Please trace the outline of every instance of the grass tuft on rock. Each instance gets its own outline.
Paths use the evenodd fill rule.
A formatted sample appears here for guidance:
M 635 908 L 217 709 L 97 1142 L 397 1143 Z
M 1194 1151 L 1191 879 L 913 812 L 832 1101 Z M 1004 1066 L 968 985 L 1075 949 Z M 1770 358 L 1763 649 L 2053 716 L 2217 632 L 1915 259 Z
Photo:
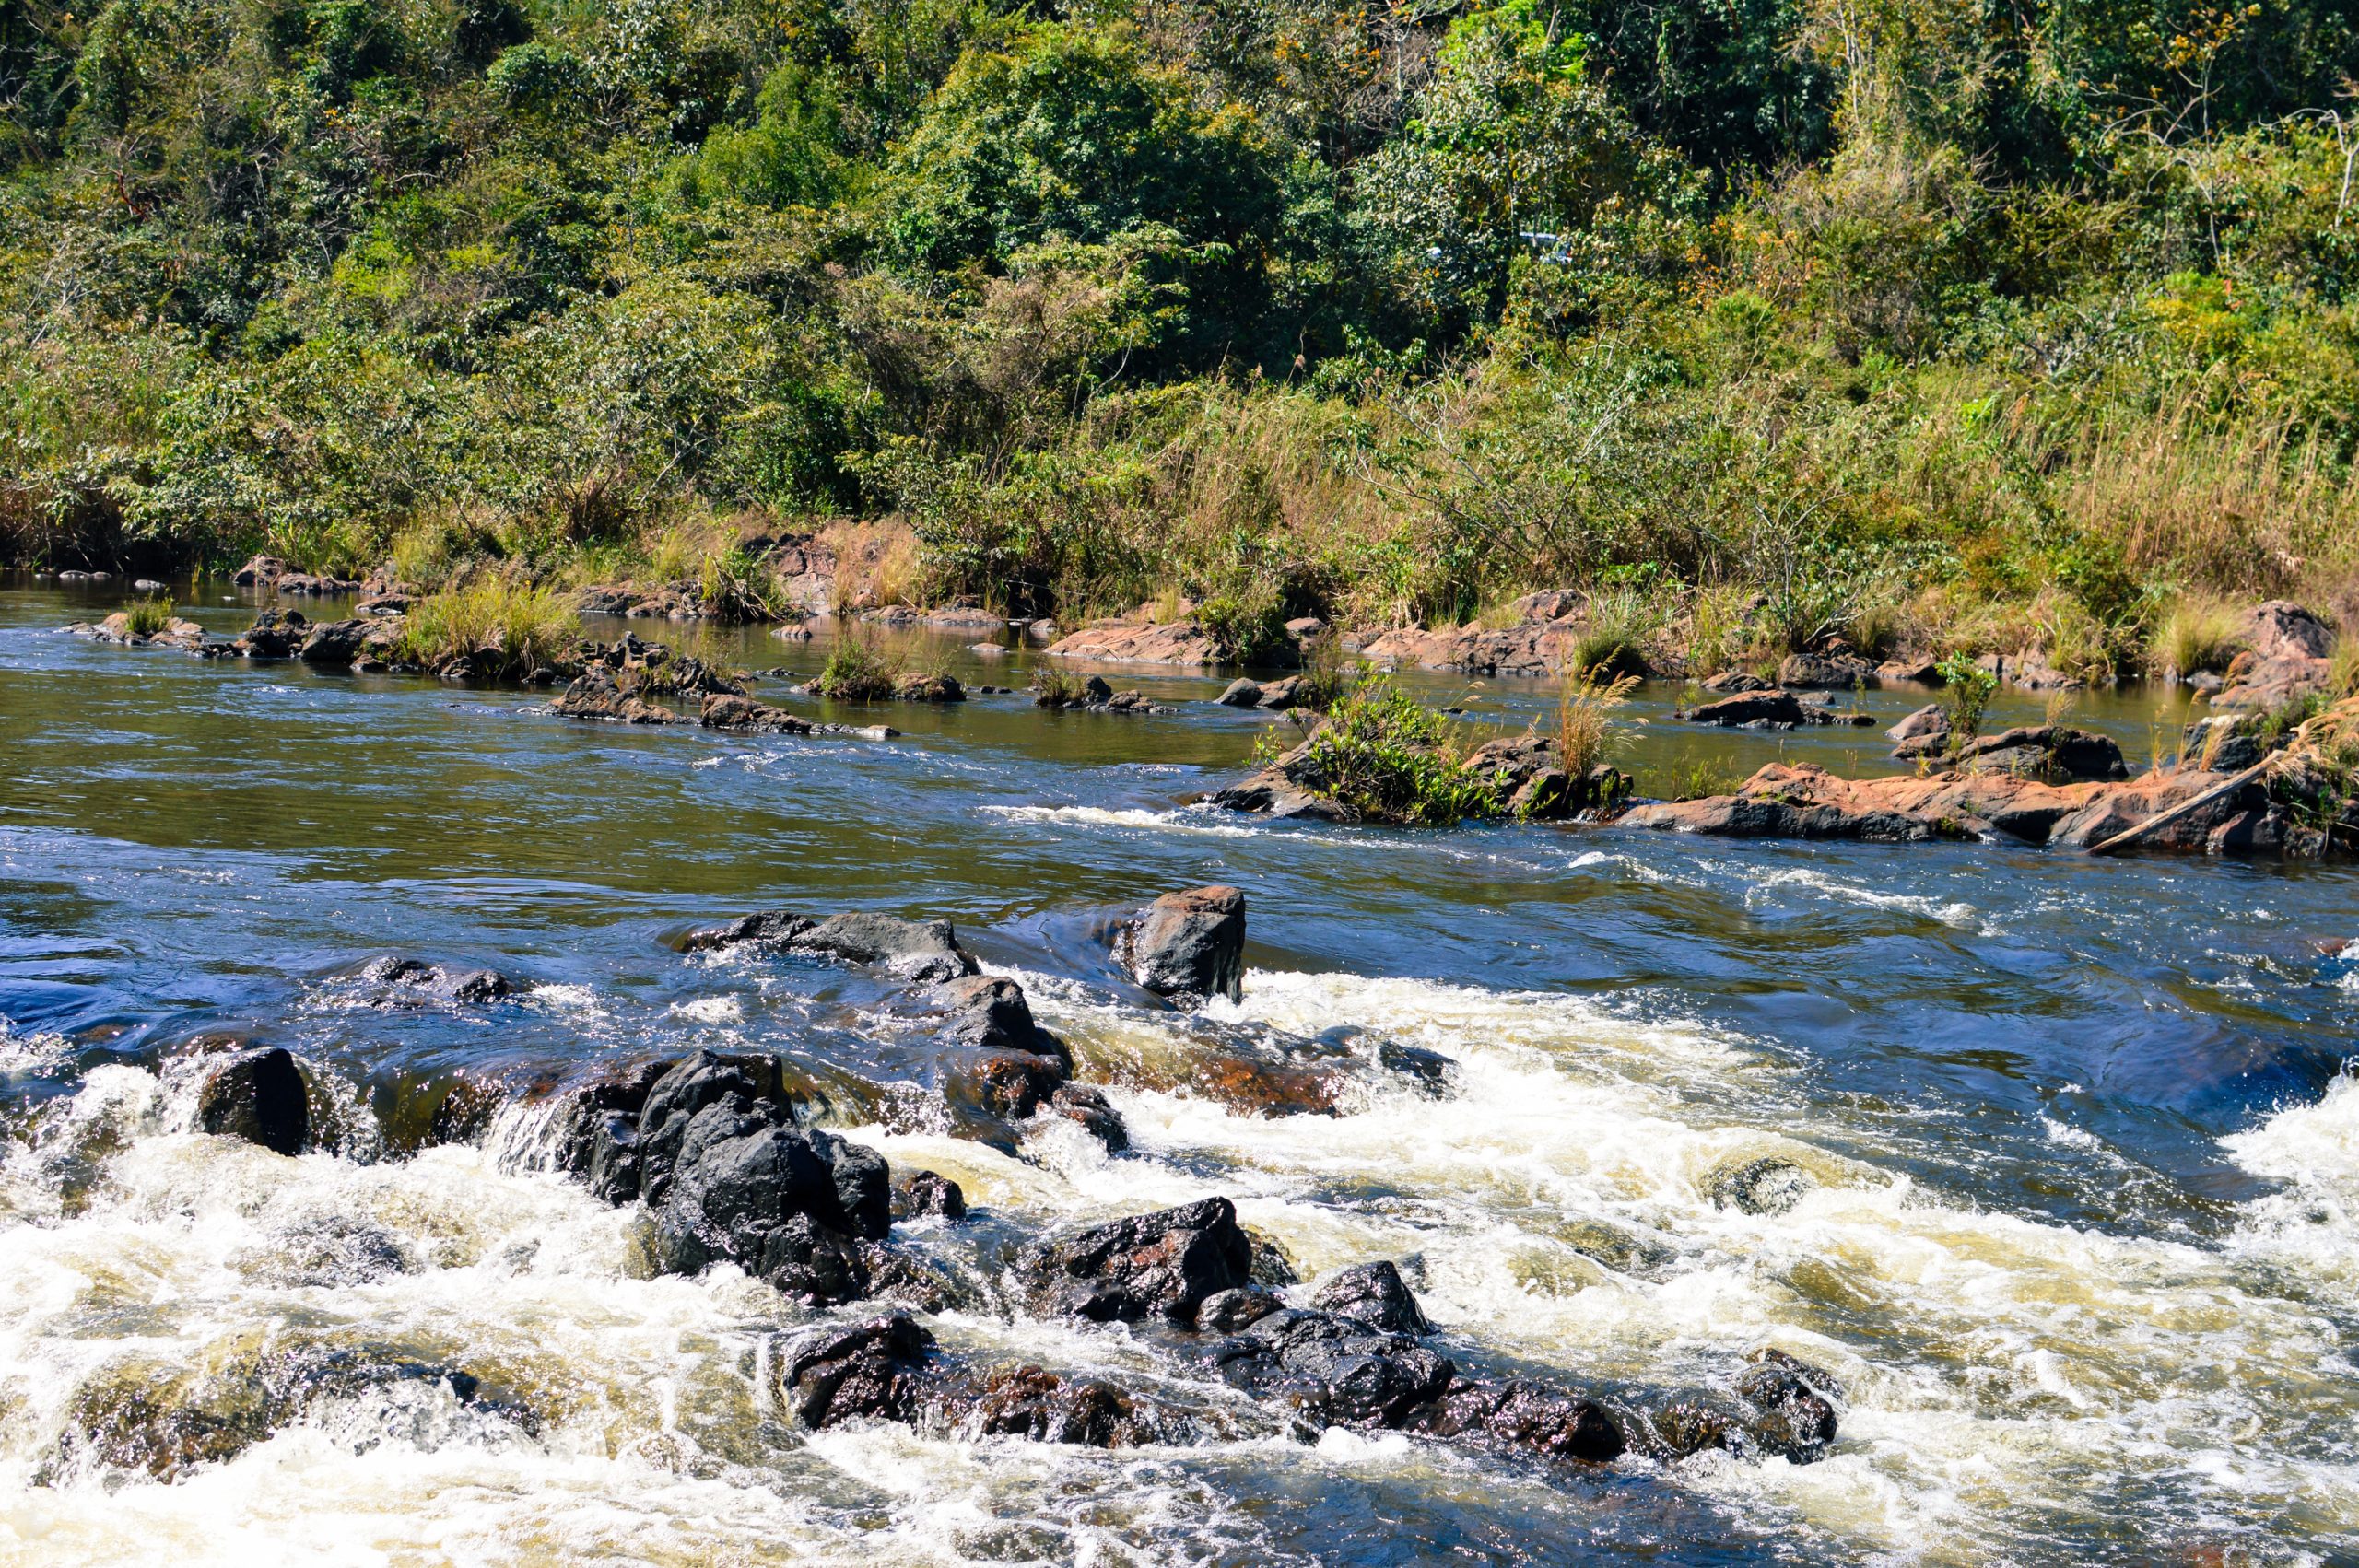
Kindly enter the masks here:
M 404 661 L 437 671 L 461 661 L 474 673 L 490 678 L 519 678 L 562 662 L 581 635 L 578 618 L 563 597 L 552 589 L 488 577 L 429 596 L 416 605 L 406 617 L 396 650 Z
M 154 637 L 167 630 L 171 621 L 174 605 L 170 600 L 156 598 L 139 601 L 126 607 L 126 632 L 133 637 Z
M 897 692 L 901 670 L 874 638 L 863 634 L 839 638 L 811 687 L 816 694 L 832 700 L 857 703 L 892 701 Z

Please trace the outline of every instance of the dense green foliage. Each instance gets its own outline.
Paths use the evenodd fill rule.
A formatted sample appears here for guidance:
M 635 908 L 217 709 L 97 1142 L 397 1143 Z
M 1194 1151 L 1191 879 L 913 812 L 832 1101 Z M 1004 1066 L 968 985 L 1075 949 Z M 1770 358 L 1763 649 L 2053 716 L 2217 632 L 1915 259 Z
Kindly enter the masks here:
M 1835 629 L 1863 644 L 1998 648 L 2093 672 L 2186 653 L 2200 596 L 2290 591 L 2348 612 L 2359 569 L 2359 243 L 2343 83 L 2359 74 L 2359 1 L 1979 0 L 1510 0 L 1499 5 L 957 0 L 0 0 L 1 532 L 18 558 L 172 565 L 270 549 L 311 568 L 354 572 L 393 554 L 442 587 L 494 562 L 509 576 L 665 575 L 725 614 L 766 614 L 776 599 L 742 536 L 855 518 L 914 530 L 925 591 L 1072 617 L 1180 593 L 1241 654 L 1273 645 L 1290 614 L 1460 621 L 1535 586 L 1586 586 L 1616 607 L 1594 653 L 1670 638 L 1700 662 L 1767 655 Z
M 1369 821 L 1425 826 L 1448 825 L 1468 817 L 1496 816 L 1505 807 L 1495 779 L 1464 767 L 1467 745 L 1448 719 L 1422 706 L 1385 677 L 1370 677 L 1342 696 L 1307 741 L 1300 775 L 1315 781 L 1318 793 L 1349 807 Z

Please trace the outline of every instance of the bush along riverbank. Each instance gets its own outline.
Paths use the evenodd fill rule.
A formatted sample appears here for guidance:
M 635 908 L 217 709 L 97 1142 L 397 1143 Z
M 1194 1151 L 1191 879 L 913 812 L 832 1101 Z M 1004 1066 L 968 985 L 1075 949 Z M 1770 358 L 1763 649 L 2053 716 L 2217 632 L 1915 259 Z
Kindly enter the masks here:
M 2338 93 L 2359 71 L 2359 30 L 2335 7 L 2162 5 L 2149 17 L 2043 0 L 1995 31 L 1924 0 L 1858 10 L 1771 4 L 1657 23 L 1606 0 L 1392 12 L 1281 5 L 1097 7 L 1085 21 L 1001 4 L 797 5 L 791 21 L 735 0 L 615 10 L 273 14 L 186 0 L 134 11 L 34 6 L 6 45 L 0 215 L 0 541 L 24 564 L 153 576 L 264 554 L 308 578 L 357 581 L 382 563 L 426 593 L 485 572 L 669 615 L 917 605 L 1065 623 L 1185 602 L 1219 659 L 1266 661 L 1304 617 L 1418 637 L 1497 631 L 1531 591 L 1579 590 L 1600 638 L 1678 648 L 1694 672 L 1803 651 L 1834 632 L 1870 657 L 1963 648 L 2082 680 L 2203 663 L 2224 604 L 2287 596 L 2341 622 L 2359 605 L 2348 124 Z
M 1011 978 L 985 977 L 948 921 L 769 910 L 675 934 L 684 954 L 726 954 L 733 964 L 814 963 L 843 970 L 892 1072 L 883 1079 L 780 1056 L 710 1050 L 610 1063 L 517 1086 L 464 1074 L 410 1082 L 389 1099 L 383 1127 L 358 1126 L 369 1098 L 323 1093 L 319 1065 L 252 1040 L 200 1040 L 170 1067 L 193 1079 L 195 1129 L 285 1157 L 364 1145 L 394 1161 L 442 1143 L 485 1143 L 509 1169 L 550 1169 L 641 1217 L 648 1266 L 664 1275 L 734 1269 L 804 1308 L 846 1308 L 773 1334 L 758 1365 L 781 1414 L 810 1432 L 854 1422 L 900 1423 L 930 1435 L 1002 1436 L 1112 1450 L 1375 1431 L 1575 1470 L 1635 1455 L 1672 1467 L 1703 1455 L 1812 1464 L 1834 1448 L 1844 1406 L 1841 1386 L 1824 1370 L 1770 1345 L 1731 1345 L 1708 1387 L 1588 1386 L 1492 1369 L 1492 1356 L 1429 1322 L 1404 1268 L 1389 1259 L 1358 1262 L 1304 1281 L 1283 1249 L 1246 1228 L 1225 1195 L 1031 1236 L 1020 1247 L 961 1238 L 986 1228 L 957 1182 L 926 1169 L 897 1171 L 873 1148 L 822 1123 L 946 1131 L 1020 1160 L 1062 1130 L 1126 1158 L 1123 1120 Z M 1449 1095 L 1455 1063 L 1403 1045 L 1371 1058 L 1265 1031 L 1251 1036 L 1209 1025 L 1173 1071 L 1254 1117 L 1337 1116 L 1344 1086 L 1372 1074 L 1399 1078 L 1431 1098 Z M 1238 888 L 1213 885 L 1169 895 L 1112 921 L 1109 957 L 1144 1005 L 1190 1018 L 1207 998 L 1241 996 L 1248 900 Z M 168 1479 L 265 1439 L 325 1395 L 297 1364 L 262 1398 L 240 1398 L 235 1377 L 189 1385 L 102 1417 L 107 1459 Z M 951 1313 L 1122 1338 L 1125 1369 L 1066 1370 L 945 1347 L 927 1320 Z M 344 988 L 358 1001 L 382 1006 L 438 1005 L 489 1014 L 516 1002 L 518 989 L 490 970 L 457 974 L 411 959 L 381 956 L 351 971 Z M 446 1386 L 462 1407 L 495 1398 L 462 1356 L 428 1364 L 348 1356 L 337 1373 L 346 1387 L 407 1377 Z M 1727 1201 L 1756 1214 L 1779 1211 L 1773 1189 L 1806 1182 L 1797 1167 L 1768 1159 L 1726 1176 Z M 492 1412 L 530 1425 L 539 1412 L 512 1402 Z

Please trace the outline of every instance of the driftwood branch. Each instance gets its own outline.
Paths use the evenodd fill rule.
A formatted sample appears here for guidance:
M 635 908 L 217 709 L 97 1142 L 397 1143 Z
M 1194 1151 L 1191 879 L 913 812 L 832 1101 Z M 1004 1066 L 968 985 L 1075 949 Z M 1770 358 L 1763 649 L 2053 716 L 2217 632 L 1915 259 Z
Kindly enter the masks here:
M 2270 770 L 2275 759 L 2272 755 L 2178 804 L 2144 820 L 2127 830 L 2090 848 L 2087 852 L 2091 856 L 2112 854 L 2129 847 L 2216 800 L 2243 788 Z

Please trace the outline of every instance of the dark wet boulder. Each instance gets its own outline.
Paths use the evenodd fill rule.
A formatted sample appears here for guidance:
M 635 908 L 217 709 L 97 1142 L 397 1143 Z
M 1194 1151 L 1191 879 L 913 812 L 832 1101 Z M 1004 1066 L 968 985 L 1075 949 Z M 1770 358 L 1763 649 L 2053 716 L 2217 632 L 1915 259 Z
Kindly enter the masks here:
M 815 731 L 813 723 L 787 710 L 732 693 L 711 693 L 703 697 L 698 721 L 704 729 L 741 733 L 807 735 Z
M 719 1261 L 731 1261 L 790 1295 L 818 1304 L 853 1299 L 866 1292 L 870 1267 L 861 1242 L 883 1239 L 890 1224 L 889 1174 L 885 1161 L 873 1152 L 824 1132 L 781 1125 L 774 1111 L 734 1094 L 698 1112 L 687 1123 L 657 1215 L 656 1256 L 666 1271 L 693 1273 Z
M 692 953 L 721 950 L 749 943 L 784 945 L 814 924 L 809 919 L 787 910 L 769 910 L 688 930 L 679 942 L 680 950 Z
M 858 911 L 816 920 L 786 910 L 769 910 L 689 930 L 678 942 L 684 952 L 713 951 L 748 943 L 774 946 L 855 964 L 875 964 L 913 983 L 941 982 L 978 973 L 975 960 L 958 942 L 954 927 L 946 920 L 917 921 Z
M 1160 1407 L 1100 1377 L 1064 1375 L 1029 1365 L 987 1374 L 969 1402 L 963 1401 L 963 1430 L 976 1436 L 1015 1436 L 1036 1441 L 1107 1449 L 1134 1447 L 1168 1439 L 1172 1425 Z
M 488 1133 L 508 1099 L 508 1092 L 498 1083 L 462 1075 L 450 1080 L 431 1100 L 431 1107 L 421 1142 L 430 1145 L 477 1143 Z
M 1399 1428 L 1417 1410 L 1441 1397 L 1450 1386 L 1456 1370 L 1449 1359 L 1408 1335 L 1388 1332 L 1356 1318 L 1328 1313 L 1284 1308 L 1262 1317 L 1213 1349 L 1213 1363 L 1226 1379 L 1259 1398 L 1279 1399 L 1317 1424 L 1370 1428 Z
M 1049 1098 L 1043 1113 L 1074 1122 L 1112 1153 L 1121 1153 L 1130 1148 L 1127 1129 L 1121 1117 L 1100 1090 L 1091 1085 L 1067 1083 L 1058 1088 Z
M 1599 1463 L 1617 1458 L 1631 1445 L 1621 1419 L 1613 1410 L 1595 1399 L 1520 1379 L 1498 1383 L 1479 1382 L 1455 1377 L 1435 1404 L 1416 1412 L 1407 1423 L 1411 1429 L 1438 1437 L 1474 1442 L 1486 1446 L 1529 1451 L 1553 1459 Z
M 876 964 L 912 982 L 942 981 L 978 972 L 975 961 L 957 942 L 954 927 L 946 920 L 917 921 L 865 912 L 837 915 L 821 919 L 790 940 L 792 947 L 851 963 Z
M 1272 1291 L 1259 1284 L 1250 1283 L 1238 1288 L 1217 1292 L 1199 1305 L 1197 1327 L 1201 1332 L 1231 1335 L 1284 1308 L 1284 1302 Z
M 1389 1332 L 1421 1336 L 1431 1332 L 1431 1327 L 1393 1262 L 1382 1260 L 1344 1270 L 1321 1285 L 1312 1301 L 1320 1310 L 1356 1318 Z
M 942 1037 L 957 1045 L 985 1051 L 1019 1052 L 1045 1058 L 1058 1064 L 1061 1075 L 1071 1071 L 1071 1056 L 1062 1040 L 1037 1024 L 1022 988 L 1014 979 L 968 974 L 938 983 L 927 993 L 926 1001 L 943 1012 Z
M 764 1117 L 777 1118 L 784 1116 L 784 1096 L 778 1059 L 763 1055 L 722 1053 L 701 1048 L 672 1065 L 651 1086 L 635 1118 L 636 1135 L 633 1146 L 644 1169 L 640 1191 L 652 1202 L 663 1198 L 691 1123 L 699 1113 L 734 1096 L 750 1106 L 764 1105 Z
M 1746 1428 L 1755 1447 L 1760 1452 L 1807 1464 L 1824 1457 L 1836 1439 L 1843 1395 L 1839 1385 L 1828 1373 L 1774 1348 L 1755 1352 L 1752 1364 L 1737 1378 L 1736 1392 L 1754 1413 Z
M 1136 1321 L 1154 1317 L 1181 1325 L 1192 1325 L 1201 1302 L 1216 1293 L 1248 1283 L 1252 1249 L 1227 1198 L 1214 1197 L 1189 1205 L 1133 1217 L 1029 1247 L 1018 1256 L 1016 1270 L 1041 1313 L 1096 1321 Z
M 804 1427 L 818 1430 L 856 1419 L 914 1422 L 921 1410 L 932 1377 L 934 1340 L 907 1311 L 896 1311 L 848 1326 L 832 1326 L 796 1337 L 782 1346 L 777 1361 L 780 1398 Z
M 1212 885 L 1163 895 L 1118 933 L 1119 954 L 1139 985 L 1161 995 L 1240 999 L 1247 906 L 1242 891 L 1226 885 Z
M 1388 1039 L 1379 1042 L 1376 1054 L 1379 1067 L 1414 1086 L 1420 1093 L 1433 1098 L 1445 1098 L 1455 1086 L 1459 1070 L 1456 1061 L 1439 1052 Z
M 1790 728 L 1810 721 L 1802 704 L 1790 693 L 1778 687 L 1766 690 L 1750 690 L 1699 706 L 1684 715 L 1688 721 L 1707 725 L 1752 728 Z
M 310 1135 L 308 1094 L 304 1079 L 291 1054 L 283 1047 L 263 1047 L 241 1051 L 208 1067 L 198 1094 L 197 1122 L 205 1132 L 238 1138 L 285 1155 L 298 1154 Z
M 1250 708 L 1261 706 L 1263 689 L 1260 684 L 1249 678 L 1239 677 L 1224 689 L 1214 700 L 1220 705 Z
M 513 992 L 513 986 L 506 977 L 490 969 L 474 969 L 446 976 L 443 983 L 452 1000 L 465 1004 L 479 1004 L 510 997 Z
M 1021 1051 L 989 1051 L 955 1047 L 946 1055 L 938 1082 L 954 1117 L 954 1130 L 1014 1153 L 1015 1137 L 1005 1125 L 1032 1117 L 1064 1083 L 1063 1065 L 1049 1058 Z
M 892 1186 L 891 1212 L 894 1220 L 935 1216 L 951 1222 L 964 1219 L 968 1211 L 963 1190 L 957 1182 L 930 1170 L 917 1170 Z

